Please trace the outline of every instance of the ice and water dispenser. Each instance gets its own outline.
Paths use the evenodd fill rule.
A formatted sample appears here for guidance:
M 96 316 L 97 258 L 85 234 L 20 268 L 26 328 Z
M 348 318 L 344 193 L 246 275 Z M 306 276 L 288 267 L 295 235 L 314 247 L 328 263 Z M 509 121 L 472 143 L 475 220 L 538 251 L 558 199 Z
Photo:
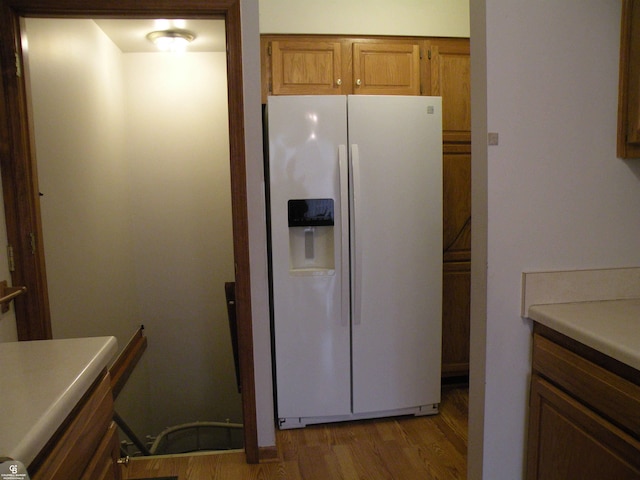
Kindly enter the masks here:
M 290 262 L 290 273 L 294 275 L 331 275 L 335 274 L 334 237 L 334 199 L 320 198 L 322 199 L 288 199 L 289 254 Z

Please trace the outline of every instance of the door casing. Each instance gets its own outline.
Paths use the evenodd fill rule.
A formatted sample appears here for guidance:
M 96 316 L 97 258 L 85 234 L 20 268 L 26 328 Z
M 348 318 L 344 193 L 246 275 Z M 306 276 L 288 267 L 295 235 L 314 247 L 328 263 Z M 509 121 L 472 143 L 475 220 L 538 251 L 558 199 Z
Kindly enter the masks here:
M 250 279 L 244 130 L 241 38 L 240 0 L 0 0 L 0 142 L 0 168 L 2 176 L 8 242 L 11 247 L 13 259 L 12 278 L 13 285 L 25 285 L 29 291 L 14 302 L 19 340 L 36 340 L 52 338 L 40 213 L 38 182 L 33 143 L 30 132 L 27 97 L 28 93 L 22 73 L 22 59 L 20 17 L 113 18 L 224 18 L 226 30 L 230 159 L 234 250 L 240 372 L 241 377 L 245 451 L 247 463 L 257 463 L 259 459 L 257 432 L 250 291 Z

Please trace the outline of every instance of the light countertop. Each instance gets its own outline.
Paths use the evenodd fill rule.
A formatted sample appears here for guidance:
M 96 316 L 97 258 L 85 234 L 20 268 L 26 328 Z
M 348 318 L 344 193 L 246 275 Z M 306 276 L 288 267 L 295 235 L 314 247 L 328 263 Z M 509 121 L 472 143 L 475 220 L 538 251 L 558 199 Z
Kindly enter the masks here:
M 528 317 L 571 338 L 597 350 L 640 371 L 640 298 L 634 299 L 564 303 L 530 306 L 528 310 Z
M 102 370 L 107 367 L 117 352 L 117 341 L 113 336 L 87 338 L 0 343 L 1 392 L 0 397 L 0 457 L 9 457 L 29 465 L 62 423 L 96 379 Z

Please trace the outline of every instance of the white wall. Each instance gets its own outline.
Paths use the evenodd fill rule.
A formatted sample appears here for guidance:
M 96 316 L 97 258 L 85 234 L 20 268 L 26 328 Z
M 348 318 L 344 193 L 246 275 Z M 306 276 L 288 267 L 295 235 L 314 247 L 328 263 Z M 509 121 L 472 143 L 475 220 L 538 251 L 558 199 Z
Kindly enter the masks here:
M 247 183 L 247 200 L 251 287 L 251 300 L 254 354 L 254 371 L 256 402 L 256 418 L 258 434 L 258 445 L 262 447 L 275 446 L 274 410 L 271 354 L 271 340 L 269 311 L 266 232 L 266 214 L 264 180 L 264 168 L 262 136 L 259 27 L 258 0 L 241 1 L 242 31 L 243 86 L 246 167 Z
M 42 193 L 42 215 L 54 338 L 115 334 L 122 348 L 139 324 L 143 323 L 150 347 L 119 400 L 118 410 L 140 436 L 155 434 L 167 426 L 197 420 L 241 421 L 240 398 L 237 394 L 223 283 L 234 279 L 231 219 L 226 69 L 225 53 L 160 54 L 122 54 L 91 20 L 28 19 L 27 26 L 39 173 Z
M 125 111 L 122 54 L 91 20 L 57 20 L 28 18 L 25 27 L 29 42 L 25 55 L 31 94 L 40 190 L 44 241 L 53 338 L 115 335 L 121 349 L 141 322 L 136 289 L 131 214 L 131 183 L 125 148 Z M 149 382 L 147 361 L 145 357 L 118 400 L 117 410 L 137 432 L 150 433 Z
M 127 155 L 131 170 L 133 237 L 138 303 L 150 345 L 146 354 L 149 363 L 154 432 L 171 425 L 198 420 L 209 420 L 241 422 L 240 397 L 236 390 L 235 377 L 224 290 L 224 282 L 234 281 L 226 70 L 226 55 L 222 53 L 191 53 L 180 55 L 157 53 L 128 53 L 123 56 L 126 90 Z
M 29 40 L 28 65 L 31 88 L 39 181 L 49 294 L 54 338 L 103 335 L 117 335 L 121 347 L 132 333 L 138 314 L 134 288 L 134 266 L 131 240 L 130 187 L 124 148 L 124 109 L 121 53 L 91 21 L 28 19 L 25 25 Z M 119 293 L 117 301 L 112 297 L 116 286 Z
M 319 2 L 315 0 L 260 0 L 260 33 L 379 35 L 469 37 L 469 0 L 396 0 L 392 2 L 385 0 L 332 0 Z
M 629 266 L 639 266 L 640 210 L 640 162 L 617 160 L 615 153 L 620 10 L 619 0 L 593 0 L 577 2 L 491 0 L 479 2 L 472 8 L 472 104 L 474 133 L 499 132 L 499 146 L 486 147 L 486 138 L 474 137 L 473 216 L 487 217 L 488 231 L 474 228 L 474 273 L 472 315 L 472 366 L 470 454 L 470 478 L 511 479 L 522 478 L 523 471 L 530 362 L 530 324 L 520 317 L 520 278 L 522 271 Z M 485 265 L 486 307 L 476 280 Z M 486 364 L 486 378 L 474 378 L 482 369 Z M 482 112 L 486 101 L 486 117 L 476 111 Z M 481 257 L 485 242 L 486 258 Z M 486 51 L 482 44 L 486 34 Z

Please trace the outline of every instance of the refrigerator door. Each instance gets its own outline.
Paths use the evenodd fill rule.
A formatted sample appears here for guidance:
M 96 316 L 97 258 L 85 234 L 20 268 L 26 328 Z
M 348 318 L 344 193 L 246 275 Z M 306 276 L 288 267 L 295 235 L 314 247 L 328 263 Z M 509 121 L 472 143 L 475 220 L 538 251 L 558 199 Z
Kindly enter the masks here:
M 347 198 L 348 172 L 346 116 L 346 96 L 269 96 L 267 109 L 269 148 L 270 205 L 273 313 L 277 398 L 277 414 L 284 428 L 291 418 L 343 415 L 350 413 L 350 359 L 348 245 L 348 202 L 342 202 L 341 197 Z M 327 222 L 326 210 L 333 206 L 333 222 Z M 310 199 L 308 211 L 304 207 L 306 199 Z M 304 226 L 309 217 L 313 226 Z
M 434 404 L 440 401 L 442 265 L 442 140 L 441 101 L 440 97 L 348 96 L 348 121 L 352 176 L 352 219 L 351 223 L 353 304 L 352 309 L 352 363 L 353 413 L 357 414 Z

